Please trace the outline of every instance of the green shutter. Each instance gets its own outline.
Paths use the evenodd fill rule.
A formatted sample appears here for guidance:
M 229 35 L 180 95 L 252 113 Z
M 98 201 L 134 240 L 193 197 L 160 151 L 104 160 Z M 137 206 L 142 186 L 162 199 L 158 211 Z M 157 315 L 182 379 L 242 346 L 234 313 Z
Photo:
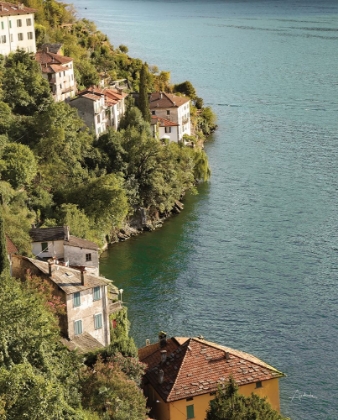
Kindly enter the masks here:
M 194 414 L 194 405 L 190 405 L 186 407 L 187 413 L 187 419 L 193 419 L 195 417 Z
M 93 300 L 95 301 L 101 299 L 100 286 L 96 286 L 95 288 L 94 286 L 93 293 Z
M 94 315 L 94 327 L 95 329 L 99 329 L 102 328 L 102 314 L 96 314 L 98 315 Z
M 82 334 L 82 320 L 76 320 L 78 321 L 74 321 L 74 333 L 75 335 L 79 335 Z
M 80 306 L 81 303 L 80 298 L 80 292 L 75 292 L 73 295 L 73 307 L 77 307 Z

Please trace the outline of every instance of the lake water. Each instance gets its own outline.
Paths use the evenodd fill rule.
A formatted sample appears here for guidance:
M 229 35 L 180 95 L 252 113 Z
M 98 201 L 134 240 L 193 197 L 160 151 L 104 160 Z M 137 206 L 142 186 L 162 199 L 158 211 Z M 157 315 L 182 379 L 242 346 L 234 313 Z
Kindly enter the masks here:
M 252 353 L 286 373 L 287 377 L 280 381 L 282 413 L 296 420 L 338 420 L 337 350 L 338 346 L 337 290 L 338 274 L 338 220 L 337 216 L 338 158 L 338 1 L 322 1 L 251 1 L 97 0 L 75 0 L 79 15 L 95 21 L 99 29 L 108 34 L 113 45 L 127 44 L 130 54 L 171 72 L 173 83 L 189 79 L 208 105 L 217 113 L 219 129 L 206 147 L 212 171 L 211 182 L 200 187 L 198 196 L 187 197 L 184 212 L 165 223 L 163 229 L 111 247 L 101 260 L 101 272 L 124 289 L 123 298 L 129 309 L 133 335 L 138 345 L 144 345 L 146 337 L 155 340 L 160 329 L 171 335 L 194 336 L 201 334 L 207 339 Z

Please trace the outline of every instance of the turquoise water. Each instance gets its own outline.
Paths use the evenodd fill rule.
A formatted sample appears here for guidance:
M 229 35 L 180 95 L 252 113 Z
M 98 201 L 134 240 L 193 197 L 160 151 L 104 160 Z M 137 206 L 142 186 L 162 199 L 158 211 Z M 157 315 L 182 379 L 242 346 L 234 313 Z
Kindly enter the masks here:
M 170 335 L 203 335 L 208 339 L 253 353 L 285 372 L 288 376 L 280 381 L 282 412 L 294 419 L 338 419 L 337 351 L 338 345 L 337 323 L 338 237 L 337 200 L 338 88 L 338 1 L 187 1 L 99 0 L 94 3 L 88 0 L 77 0 L 75 4 L 81 16 L 94 20 L 115 46 L 126 43 L 132 55 L 171 72 L 173 83 L 189 79 L 218 116 L 219 129 L 206 147 L 213 173 L 210 183 L 201 186 L 198 196 L 187 197 L 184 212 L 168 221 L 162 229 L 111 247 L 100 263 L 102 272 L 124 289 L 123 298 L 128 304 L 133 333 L 139 346 L 148 338 L 155 340 L 158 331 L 163 329 Z M 307 396 L 291 399 L 300 394 Z

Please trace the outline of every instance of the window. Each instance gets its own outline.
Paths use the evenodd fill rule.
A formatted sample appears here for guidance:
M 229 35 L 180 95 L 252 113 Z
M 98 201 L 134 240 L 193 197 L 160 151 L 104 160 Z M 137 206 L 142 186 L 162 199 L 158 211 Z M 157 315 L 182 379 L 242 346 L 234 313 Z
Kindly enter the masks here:
M 156 115 L 156 111 L 152 111 L 151 113 L 152 115 Z
M 101 298 L 101 291 L 100 286 L 97 286 L 93 288 L 93 299 L 94 301 L 102 299 Z
M 24 39 L 23 34 L 24 33 L 18 33 L 18 41 L 22 41 Z
M 32 40 L 33 38 L 33 32 L 28 32 L 27 35 L 28 40 Z
M 171 127 L 165 127 L 165 133 L 171 133 Z
M 192 401 L 193 399 L 193 397 L 190 397 L 186 398 L 186 401 Z
M 97 115 L 97 123 L 100 123 L 100 115 Z
M 4 29 L 4 22 L 1 22 L 1 29 Z
M 79 307 L 81 303 L 80 298 L 80 292 L 75 292 L 73 295 L 73 307 Z
M 17 19 L 17 27 L 22 27 L 22 20 L 21 19 Z
M 89 253 L 85 255 L 87 263 L 89 261 L 92 261 L 92 257 L 91 253 Z
M 0 39 L 0 43 L 6 43 L 6 35 L 2 35 Z
M 187 415 L 187 419 L 191 419 L 195 417 L 194 414 L 194 405 L 190 405 L 186 407 Z
M 79 335 L 82 334 L 83 330 L 82 332 L 82 320 L 76 320 L 78 321 L 74 321 L 74 333 L 75 335 Z
M 48 252 L 48 242 L 42 242 L 41 245 L 41 252 Z
M 10 42 L 13 42 L 13 34 L 10 34 Z
M 102 328 L 102 314 L 96 314 L 98 315 L 94 315 L 94 327 L 95 329 L 99 329 Z
M 27 26 L 31 26 L 32 24 L 32 19 L 31 18 L 27 18 L 26 20 L 26 24 Z
M 256 382 L 256 388 L 262 388 L 262 383 L 263 382 L 260 381 Z
M 167 115 L 170 115 L 170 110 L 167 110 Z
M 12 28 L 12 23 L 13 22 L 9 21 L 9 28 Z

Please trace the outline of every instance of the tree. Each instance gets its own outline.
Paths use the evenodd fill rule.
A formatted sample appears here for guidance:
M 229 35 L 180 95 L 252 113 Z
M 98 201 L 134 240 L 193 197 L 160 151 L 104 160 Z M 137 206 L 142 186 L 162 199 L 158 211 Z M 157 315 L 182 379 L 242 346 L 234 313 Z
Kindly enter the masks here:
M 4 223 L 2 213 L 2 207 L 0 210 L 0 275 L 3 273 L 9 273 L 8 268 L 9 270 L 9 263 L 7 255 L 6 242 L 5 232 L 4 227 Z
M 288 420 L 280 415 L 277 411 L 273 410 L 269 403 L 265 399 L 261 398 L 257 395 L 252 393 L 250 397 L 246 397 L 238 393 L 238 387 L 233 378 L 230 378 L 228 382 L 219 386 L 214 400 L 210 401 L 206 417 L 206 420 Z
M 195 99 L 196 97 L 196 91 L 191 82 L 189 81 L 185 81 L 185 82 L 178 84 L 174 85 L 174 92 L 178 92 L 184 94 L 188 96 L 192 99 Z
M 15 143 L 10 143 L 5 146 L 2 158 L 3 167 L 1 171 L 1 175 L 3 179 L 7 181 L 15 188 L 21 187 L 30 183 L 36 174 L 37 168 L 35 157 L 32 151 L 26 146 L 21 144 Z
M 140 109 L 144 120 L 148 122 L 152 121 L 151 120 L 151 116 L 149 108 L 148 87 L 148 66 L 145 62 L 142 66 L 140 74 L 140 81 L 139 94 L 138 103 L 139 109 Z

